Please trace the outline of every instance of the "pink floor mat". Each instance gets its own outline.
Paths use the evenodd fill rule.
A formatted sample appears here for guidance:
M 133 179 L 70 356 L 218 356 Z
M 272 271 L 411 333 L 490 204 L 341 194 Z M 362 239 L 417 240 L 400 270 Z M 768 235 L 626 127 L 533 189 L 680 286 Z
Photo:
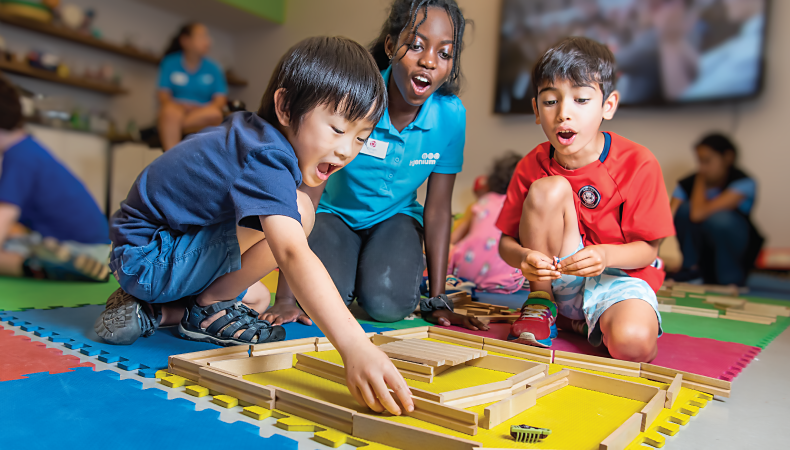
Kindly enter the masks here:
M 760 352 L 760 348 L 736 343 L 723 342 L 711 339 L 691 337 L 685 335 L 665 333 L 658 341 L 658 355 L 652 363 L 657 365 L 729 381 L 736 377 L 753 359 Z M 584 354 L 610 357 L 604 346 L 596 348 L 589 344 L 584 336 L 560 331 L 558 337 L 553 342 L 551 349 Z M 510 324 L 495 323 L 490 326 L 490 331 L 473 331 L 453 326 L 448 328 L 454 330 L 491 338 L 506 340 L 509 332 Z

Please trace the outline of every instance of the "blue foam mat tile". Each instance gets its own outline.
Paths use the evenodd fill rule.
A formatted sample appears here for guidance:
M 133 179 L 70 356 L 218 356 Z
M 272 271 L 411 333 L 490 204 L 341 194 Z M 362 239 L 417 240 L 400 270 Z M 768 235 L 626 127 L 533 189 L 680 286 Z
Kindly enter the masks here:
M 146 368 L 142 369 L 139 369 L 137 374 L 144 378 L 155 378 L 155 375 L 158 370 L 162 370 L 164 369 L 150 368 Z
M 9 325 L 14 326 L 18 326 L 27 325 L 31 323 L 26 321 L 19 319 L 8 320 Z
M 79 349 L 86 346 L 83 342 L 73 341 L 67 342 L 65 342 L 64 345 L 66 348 L 73 349 Z
M 4 407 L 0 409 L 0 421 L 3 425 L 2 448 L 48 449 L 53 448 L 64 450 L 111 446 L 115 450 L 137 450 L 144 448 L 192 449 L 199 448 L 226 448 L 231 441 L 233 447 L 248 448 L 297 449 L 297 442 L 280 435 L 262 438 L 257 427 L 243 422 L 227 423 L 217 420 L 218 412 L 211 410 L 196 411 L 194 404 L 186 400 L 167 400 L 156 395 L 165 392 L 155 388 L 143 390 L 139 382 L 129 379 L 118 381 L 117 373 L 95 372 L 89 368 L 77 368 L 70 372 L 59 374 L 33 374 L 24 379 L 0 383 L 0 397 L 4 399 Z M 185 427 L 201 432 L 185 433 Z
M 66 347 L 78 349 L 87 346 L 137 362 L 148 367 L 168 367 L 168 356 L 219 348 L 212 344 L 186 340 L 178 336 L 176 327 L 161 328 L 148 338 L 139 338 L 134 344 L 126 346 L 116 346 L 105 343 L 96 334 L 93 328 L 95 320 L 104 309 L 105 305 L 90 305 L 81 307 L 41 310 L 13 311 L 17 318 L 53 332 L 49 339 L 54 342 L 66 342 Z M 316 325 L 308 326 L 298 323 L 284 324 L 287 340 L 311 337 L 323 337 L 324 335 Z M 362 328 L 367 332 L 381 332 L 391 328 L 376 328 L 364 323 Z M 61 340 L 52 340 L 53 336 Z
M 118 362 L 117 366 L 123 370 L 130 371 L 146 369 L 148 367 L 138 362 L 134 362 L 123 359 L 125 358 L 120 358 L 124 360 Z
M 60 343 L 64 343 L 64 345 L 69 342 L 73 340 L 69 338 L 58 334 L 53 332 L 51 336 L 48 337 L 48 340 L 52 342 Z
M 80 353 L 81 353 L 88 356 L 98 356 L 107 352 L 101 350 L 101 349 L 90 346 L 86 346 L 82 348 L 80 348 Z
M 98 356 L 98 360 L 109 364 L 119 362 L 126 359 L 121 357 L 121 356 L 114 354 L 103 354 Z
M 40 337 L 49 337 L 53 335 L 53 332 L 48 330 L 41 329 L 37 329 L 39 330 L 34 331 L 34 335 Z
M 33 325 L 24 325 L 19 328 L 23 331 L 32 332 L 39 329 L 40 327 Z

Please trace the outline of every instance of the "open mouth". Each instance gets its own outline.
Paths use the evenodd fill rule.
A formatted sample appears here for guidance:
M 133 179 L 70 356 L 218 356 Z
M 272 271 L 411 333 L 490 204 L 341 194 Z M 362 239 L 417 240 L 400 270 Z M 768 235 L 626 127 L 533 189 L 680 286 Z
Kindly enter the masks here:
M 414 90 L 417 95 L 422 95 L 426 93 L 431 85 L 431 81 L 426 77 L 419 75 L 412 77 L 412 82 Z
M 327 180 L 334 171 L 339 170 L 341 166 L 328 163 L 324 162 L 317 165 L 316 171 L 319 178 L 323 181 Z
M 571 130 L 564 130 L 557 132 L 558 141 L 563 145 L 571 145 L 575 139 L 577 133 Z

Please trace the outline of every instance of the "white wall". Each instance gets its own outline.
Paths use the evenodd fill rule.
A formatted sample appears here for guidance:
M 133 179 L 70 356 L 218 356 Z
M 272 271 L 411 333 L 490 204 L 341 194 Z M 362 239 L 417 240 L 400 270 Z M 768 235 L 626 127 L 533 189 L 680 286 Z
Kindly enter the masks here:
M 690 145 L 710 130 L 721 130 L 733 134 L 741 149 L 741 164 L 761 183 L 755 220 L 767 236 L 770 246 L 790 246 L 790 234 L 786 230 L 790 213 L 785 176 L 790 159 L 783 137 L 786 113 L 785 105 L 790 101 L 790 92 L 781 85 L 790 75 L 790 62 L 782 48 L 790 39 L 790 29 L 782 26 L 784 19 L 790 18 L 790 2 L 775 0 L 769 23 L 766 86 L 761 98 L 739 105 L 739 121 L 732 105 L 660 109 L 622 109 L 606 128 L 644 145 L 653 151 L 662 165 L 668 190 L 672 190 L 677 179 L 693 170 L 694 163 Z M 546 139 L 531 116 L 502 116 L 493 113 L 500 0 L 458 0 L 467 17 L 475 21 L 475 26 L 468 31 L 463 59 L 466 82 L 461 97 L 468 111 L 467 139 L 465 170 L 459 175 L 454 198 L 454 211 L 461 211 L 471 199 L 471 188 L 474 178 L 486 172 L 493 158 L 509 149 L 525 153 Z M 376 36 L 386 15 L 388 0 L 290 0 L 284 25 L 272 27 L 238 36 L 236 50 L 237 67 L 252 81 L 242 95 L 250 108 L 255 109 L 276 62 L 288 47 L 305 37 L 317 35 L 343 35 L 367 44 Z
M 134 118 L 139 126 L 154 124 L 156 111 L 155 91 L 157 82 L 158 68 L 152 64 L 127 58 L 67 41 L 8 25 L 2 24 L 0 31 L 10 50 L 23 54 L 30 50 L 45 50 L 60 55 L 66 63 L 81 72 L 85 67 L 98 66 L 105 62 L 110 63 L 123 75 L 122 85 L 130 91 L 129 95 L 109 96 L 80 89 L 18 76 L 9 75 L 13 81 L 33 91 L 47 95 L 68 96 L 84 108 L 108 111 L 122 129 L 126 126 L 128 120 Z M 185 11 L 183 15 L 177 15 L 131 0 L 70 0 L 67 2 L 96 10 L 94 26 L 102 32 L 104 39 L 119 44 L 129 40 L 142 49 L 149 49 L 160 55 L 180 25 L 189 20 L 189 12 Z M 225 67 L 234 63 L 234 38 L 226 31 L 209 28 L 214 42 L 211 56 Z

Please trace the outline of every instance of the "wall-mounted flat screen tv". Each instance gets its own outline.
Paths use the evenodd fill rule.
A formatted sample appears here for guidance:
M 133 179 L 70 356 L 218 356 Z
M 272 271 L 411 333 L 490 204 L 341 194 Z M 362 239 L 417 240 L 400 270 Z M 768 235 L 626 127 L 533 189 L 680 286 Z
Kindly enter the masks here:
M 539 57 L 554 44 L 568 36 L 585 36 L 607 45 L 615 56 L 617 64 L 617 85 L 623 105 L 657 105 L 682 104 L 750 98 L 758 94 L 763 84 L 765 33 L 769 0 L 504 0 L 502 4 L 495 109 L 497 113 L 532 114 L 531 71 Z

